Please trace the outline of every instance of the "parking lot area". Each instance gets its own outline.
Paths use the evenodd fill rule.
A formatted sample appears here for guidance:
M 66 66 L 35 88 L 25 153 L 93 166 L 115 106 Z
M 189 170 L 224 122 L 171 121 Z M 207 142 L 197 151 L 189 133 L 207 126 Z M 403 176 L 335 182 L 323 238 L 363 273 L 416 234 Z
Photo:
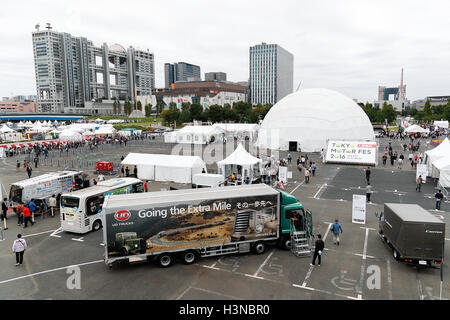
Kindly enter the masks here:
M 450 236 L 448 225 L 450 212 L 450 203 L 443 203 L 441 211 L 434 211 L 434 184 L 429 180 L 420 194 L 415 191 L 415 170 L 378 166 L 372 169 L 371 181 L 374 190 L 373 203 L 367 206 L 366 225 L 351 223 L 353 194 L 364 194 L 366 183 L 363 167 L 319 163 L 318 154 L 308 154 L 310 158 L 317 161 L 318 167 L 316 174 L 307 185 L 304 181 L 303 174 L 297 171 L 295 161 L 300 153 L 291 153 L 294 160 L 289 168 L 293 175 L 287 186 L 287 192 L 293 195 L 313 214 L 314 234 L 321 234 L 325 242 L 325 250 L 321 266 L 310 266 L 312 257 L 296 257 L 292 252 L 271 246 L 262 254 L 236 254 L 201 259 L 191 265 L 185 265 L 180 261 L 168 268 L 161 268 L 152 263 L 133 263 L 108 269 L 103 260 L 104 248 L 102 231 L 79 234 L 60 232 L 59 216 L 43 219 L 37 216 L 35 225 L 26 229 L 17 226 L 15 215 L 8 219 L 8 230 L 4 231 L 6 240 L 0 243 L 0 299 L 157 299 L 180 300 L 184 299 L 201 300 L 227 299 L 234 300 L 273 300 L 277 299 L 300 300 L 314 299 L 323 300 L 435 300 L 440 298 L 440 269 L 421 269 L 398 262 L 392 257 L 392 252 L 381 239 L 378 232 L 378 222 L 375 212 L 381 212 L 385 202 L 418 203 L 446 223 L 446 245 L 448 245 Z M 23 266 L 15 267 L 11 245 L 18 232 L 23 234 L 28 244 Z M 25 178 L 25 173 L 20 172 L 20 179 L 14 171 L 14 159 L 1 160 L 0 175 L 6 188 L 9 183 Z M 340 245 L 334 245 L 330 228 L 335 219 L 339 220 L 343 228 Z M 449 268 L 444 262 L 442 299 L 450 299 Z M 179 188 L 190 188 L 186 185 L 150 183 L 150 190 L 154 191 L 173 186 Z M 49 167 L 39 167 L 35 175 L 56 169 Z M 134 150 L 130 148 L 121 150 L 125 154 Z M 449 247 L 445 246 L 445 255 L 450 254 Z M 387 139 L 380 139 L 381 144 L 387 144 Z M 147 145 L 145 152 L 151 151 L 152 147 Z

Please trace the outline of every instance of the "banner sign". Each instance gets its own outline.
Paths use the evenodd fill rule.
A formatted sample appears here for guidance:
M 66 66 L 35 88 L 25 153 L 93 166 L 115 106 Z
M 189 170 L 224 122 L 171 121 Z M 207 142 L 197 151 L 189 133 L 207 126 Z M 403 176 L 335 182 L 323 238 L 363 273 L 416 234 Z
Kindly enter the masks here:
M 280 166 L 278 172 L 279 181 L 282 181 L 283 183 L 287 183 L 287 180 L 288 168 L 283 166 Z
M 424 184 L 425 182 L 426 184 L 426 178 L 428 174 L 428 169 L 426 164 L 417 164 L 416 177 L 416 181 L 419 176 L 421 176 Z
M 364 195 L 360 195 L 355 194 L 353 195 L 352 210 L 352 222 L 354 223 L 361 224 L 365 224 L 366 220 L 366 196 Z
M 377 143 L 375 142 L 342 141 L 328 141 L 326 153 L 325 162 L 342 163 L 363 164 L 372 165 L 376 165 L 377 161 L 376 156 L 377 152 Z

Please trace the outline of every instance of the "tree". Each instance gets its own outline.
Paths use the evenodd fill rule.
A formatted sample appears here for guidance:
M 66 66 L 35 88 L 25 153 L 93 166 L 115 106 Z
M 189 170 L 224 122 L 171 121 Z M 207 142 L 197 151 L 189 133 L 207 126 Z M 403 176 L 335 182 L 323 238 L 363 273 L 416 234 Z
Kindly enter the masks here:
M 139 100 L 137 103 L 137 109 L 141 111 L 142 111 L 142 104 Z
M 208 119 L 214 123 L 219 123 L 223 121 L 224 119 L 224 110 L 222 106 L 218 105 L 211 105 L 205 112 L 207 115 Z
M 392 105 L 389 104 L 389 106 L 385 101 L 384 103 L 381 111 L 383 119 L 387 119 L 389 123 L 395 120 L 396 118 L 396 114 L 395 110 Z
M 424 111 L 423 109 L 425 115 L 427 116 L 431 116 L 432 114 L 432 112 L 430 102 L 428 99 L 425 103 L 424 107 Z
M 113 108 L 113 113 L 114 115 L 117 114 L 117 101 L 118 100 L 114 99 Z
M 241 101 L 240 101 L 233 103 L 233 110 L 236 114 L 238 118 L 238 121 L 243 122 L 248 121 L 250 117 L 250 112 L 252 111 L 252 107 L 250 103 Z
M 450 121 L 450 101 L 445 107 L 443 114 L 444 118 L 449 121 Z
M 152 104 L 149 104 L 145 105 L 145 115 L 146 117 L 150 117 L 151 115 L 152 108 Z
M 195 103 L 191 105 L 189 109 L 190 117 L 190 121 L 197 120 L 201 120 L 201 117 L 203 112 L 203 108 L 200 104 L 196 103 Z
M 122 108 L 121 104 L 119 100 L 117 100 L 117 112 L 118 114 L 122 114 Z

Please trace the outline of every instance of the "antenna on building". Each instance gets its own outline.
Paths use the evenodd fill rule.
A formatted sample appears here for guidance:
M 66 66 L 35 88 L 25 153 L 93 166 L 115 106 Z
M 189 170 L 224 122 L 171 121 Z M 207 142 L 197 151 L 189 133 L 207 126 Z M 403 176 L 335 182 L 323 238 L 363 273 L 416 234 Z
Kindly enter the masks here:
M 35 27 L 36 31 L 39 31 L 40 27 L 40 23 L 38 23 L 40 22 L 36 23 Z
M 52 23 L 46 23 L 46 28 L 47 30 L 51 30 L 52 29 L 51 24 Z

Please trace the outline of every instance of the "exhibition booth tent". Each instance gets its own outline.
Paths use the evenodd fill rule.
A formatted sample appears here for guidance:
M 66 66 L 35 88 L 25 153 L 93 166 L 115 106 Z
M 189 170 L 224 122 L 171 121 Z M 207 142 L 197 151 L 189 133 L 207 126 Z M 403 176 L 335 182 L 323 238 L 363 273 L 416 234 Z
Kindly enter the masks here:
M 449 127 L 449 122 L 447 121 L 434 121 L 433 125 L 438 127 L 448 129 Z
M 14 132 L 16 131 L 10 128 L 5 124 L 0 128 L 0 133 L 7 133 Z
M 59 135 L 59 139 L 64 141 L 81 142 L 82 140 L 82 136 L 80 133 L 69 130 L 63 130 Z
M 414 125 L 407 127 L 405 130 L 406 133 L 426 133 L 430 131 L 428 130 L 423 128 L 415 124 Z
M 187 126 L 177 131 L 176 132 L 176 137 L 178 143 L 201 144 L 208 144 L 211 140 L 213 136 L 216 140 L 221 134 L 222 136 L 225 132 L 224 130 L 218 127 L 210 126 Z
M 218 167 L 218 172 L 223 175 L 225 179 L 232 175 L 232 173 L 238 173 L 238 166 L 242 167 L 241 176 L 241 182 L 248 176 L 252 181 L 255 176 L 260 176 L 260 168 L 262 160 L 253 156 L 245 150 L 246 149 L 240 143 L 235 151 L 229 156 L 225 159 L 217 163 Z
M 121 163 L 125 170 L 127 166 L 132 174 L 135 166 L 137 169 L 137 178 L 145 180 L 163 181 L 181 183 L 192 183 L 192 176 L 203 172 L 203 169 L 206 173 L 206 164 L 200 157 L 196 156 L 166 155 L 158 154 L 130 153 Z
M 439 178 L 439 184 L 443 187 L 447 188 L 450 187 L 450 154 L 446 156 L 433 162 L 432 166 L 433 168 L 433 172 L 432 173 Z
M 435 171 L 433 175 L 433 168 L 432 166 L 433 162 L 449 155 L 450 153 L 450 142 L 448 138 L 446 138 L 443 142 L 433 149 L 425 152 L 426 157 L 425 161 L 427 165 L 428 175 L 434 178 L 438 178 L 437 174 Z

